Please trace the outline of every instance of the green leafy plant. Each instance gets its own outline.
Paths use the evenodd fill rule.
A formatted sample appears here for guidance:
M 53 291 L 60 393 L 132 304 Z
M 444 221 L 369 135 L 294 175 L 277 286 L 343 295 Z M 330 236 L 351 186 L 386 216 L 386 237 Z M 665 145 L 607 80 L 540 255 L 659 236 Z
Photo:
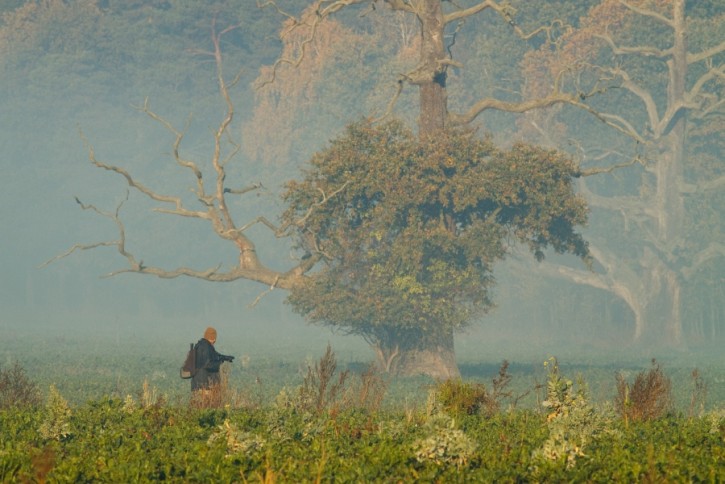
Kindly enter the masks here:
M 715 435 L 721 435 L 721 441 L 725 444 L 725 408 L 721 408 L 710 412 L 706 416 L 707 420 L 710 424 L 709 429 L 709 433 Z
M 548 370 L 547 393 L 547 398 L 542 404 L 549 412 L 546 418 L 549 435 L 542 447 L 534 452 L 534 459 L 539 459 L 565 463 L 566 467 L 573 467 L 579 457 L 586 457 L 585 450 L 590 443 L 608 427 L 609 420 L 606 416 L 599 413 L 588 401 L 587 388 L 583 378 L 578 379 L 576 387 L 572 381 L 562 376 L 556 359 L 552 357 L 544 363 Z
M 46 414 L 45 419 L 40 427 L 39 432 L 42 437 L 47 440 L 62 440 L 71 435 L 71 429 L 70 420 L 72 412 L 67 402 L 59 392 L 54 385 L 51 385 L 46 405 Z
M 426 427 L 428 431 L 427 436 L 414 442 L 413 447 L 415 457 L 418 462 L 433 462 L 438 465 L 453 465 L 459 469 L 467 464 L 475 453 L 476 445 L 461 429 L 456 428 L 454 419 L 444 413 L 437 412 L 428 419 Z

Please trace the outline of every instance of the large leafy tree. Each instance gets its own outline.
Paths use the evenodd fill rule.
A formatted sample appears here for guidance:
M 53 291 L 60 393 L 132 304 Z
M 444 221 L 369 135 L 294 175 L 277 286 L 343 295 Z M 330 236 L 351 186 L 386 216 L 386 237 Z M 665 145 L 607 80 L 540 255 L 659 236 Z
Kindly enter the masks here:
M 397 20 L 408 17 L 416 20 L 418 36 L 411 49 L 418 55 L 415 64 L 399 77 L 397 92 L 392 97 L 385 114 L 389 113 L 406 87 L 415 87 L 417 91 L 417 135 L 421 141 L 446 138 L 450 131 L 470 124 L 486 111 L 495 110 L 517 113 L 562 103 L 586 108 L 579 93 L 564 93 L 555 82 L 548 92 L 533 97 L 509 96 L 503 99 L 485 96 L 456 111 L 449 111 L 448 96 L 450 67 L 463 68 L 462 64 L 452 57 L 451 46 L 462 22 L 484 11 L 492 11 L 506 21 L 519 38 L 531 39 L 517 25 L 508 6 L 491 1 L 481 2 L 469 7 L 447 6 L 439 0 L 419 0 L 411 2 L 387 1 L 388 15 L 395 14 Z M 487 295 L 474 304 L 475 297 L 456 299 L 452 295 L 471 282 L 457 277 L 451 277 L 448 288 L 453 292 L 447 296 L 441 290 L 436 298 L 427 293 L 430 314 L 422 318 L 423 304 L 411 310 L 410 317 L 417 318 L 419 328 L 396 324 L 392 315 L 400 311 L 400 303 L 391 305 L 389 314 L 383 311 L 374 332 L 362 330 L 378 350 L 380 357 L 388 368 L 396 357 L 402 372 L 420 371 L 439 376 L 449 376 L 458 373 L 454 362 L 453 329 L 464 320 L 465 308 L 475 306 L 479 309 L 488 305 Z M 320 33 L 333 14 L 344 10 L 353 5 L 375 6 L 376 2 L 354 1 L 317 2 L 301 17 L 290 22 L 283 35 L 294 38 L 290 51 L 272 66 L 267 84 L 274 83 L 284 68 L 304 66 L 307 59 L 321 51 L 318 47 Z M 329 310 L 326 299 L 313 298 L 310 292 L 306 292 L 307 302 L 298 292 L 302 285 L 293 288 L 298 309 L 316 319 L 332 323 L 334 319 L 331 315 L 320 317 L 314 306 L 320 304 Z M 391 288 L 399 287 L 403 280 L 420 285 L 433 284 L 434 277 L 422 273 L 413 278 L 413 266 L 409 266 L 404 278 L 386 281 Z M 387 299 L 363 294 L 351 310 L 359 315 L 371 312 L 364 307 L 371 301 L 391 303 L 396 300 L 394 290 Z M 343 283 L 346 278 L 333 270 L 315 289 L 334 293 L 334 287 Z M 331 256 L 343 274 L 345 262 L 362 261 L 366 259 L 349 254 Z M 339 313 L 338 325 L 360 329 L 365 325 L 356 317 L 357 325 Z M 314 258 L 327 259 L 330 255 L 316 249 L 314 241 L 306 246 Z M 311 210 L 315 212 L 321 209 L 320 201 L 308 200 L 310 207 L 299 206 L 298 211 Z M 384 252 L 394 268 L 400 261 L 398 251 Z M 487 291 L 488 284 L 480 280 L 490 278 L 490 264 L 485 278 L 479 274 L 480 291 Z M 396 153 L 390 153 L 387 161 L 394 165 Z M 340 192 L 334 191 L 341 199 L 347 194 L 347 187 Z M 550 33 L 550 25 L 534 32 Z M 356 284 L 351 284 L 349 291 L 360 291 Z M 364 149 L 357 157 L 366 159 L 367 154 Z M 445 271 L 438 264 L 438 277 Z M 330 192 L 320 189 L 325 199 Z M 445 42 L 446 37 L 454 39 L 449 45 Z M 393 269 L 388 267 L 388 276 L 392 277 Z M 426 204 L 431 202 L 418 199 L 419 203 Z M 418 268 L 428 267 L 422 261 Z M 381 204 L 376 213 L 384 210 Z M 424 189 L 423 194 L 434 195 Z M 341 301 L 338 308 L 346 307 Z M 390 206 L 390 211 L 400 207 Z
M 327 148 L 315 155 L 303 181 L 290 183 L 285 196 L 289 206 L 284 218 L 288 226 L 296 226 L 300 248 L 323 259 L 322 269 L 311 274 L 305 284 L 292 288 L 290 303 L 310 319 L 363 336 L 376 349 L 380 364 L 389 370 L 405 373 L 421 372 L 441 377 L 454 376 L 457 367 L 451 351 L 453 332 L 469 325 L 475 316 L 487 311 L 492 305 L 490 294 L 494 262 L 503 259 L 512 239 L 527 245 L 539 259 L 547 246 L 586 258 L 586 244 L 573 227 L 586 221 L 586 203 L 574 194 L 572 180 L 578 173 L 574 162 L 556 153 L 518 144 L 506 152 L 498 149 L 488 140 L 479 140 L 470 132 L 443 131 L 420 139 L 396 121 L 377 127 L 364 123 L 353 125 Z

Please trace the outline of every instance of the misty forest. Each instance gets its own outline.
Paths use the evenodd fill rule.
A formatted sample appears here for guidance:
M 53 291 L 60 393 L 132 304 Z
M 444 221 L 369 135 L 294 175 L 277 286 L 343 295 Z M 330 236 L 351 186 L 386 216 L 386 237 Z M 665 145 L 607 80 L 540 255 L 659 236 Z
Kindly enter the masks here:
M 0 294 L 0 427 L 17 428 L 18 442 L 0 449 L 0 479 L 185 480 L 335 481 L 465 480 L 465 469 L 479 480 L 712 480 L 724 479 L 725 321 L 725 135 L 725 3 L 718 0 L 208 0 L 5 0 L 0 3 L 0 123 L 2 283 Z M 219 331 L 218 350 L 237 359 L 222 366 L 224 391 L 211 402 L 189 400 L 189 382 L 176 376 L 188 349 L 211 325 Z M 132 472 L 109 462 L 85 465 L 85 430 L 124 413 L 109 449 L 139 436 L 154 456 Z M 653 443 L 631 454 L 616 446 L 633 424 L 670 418 L 701 447 L 677 456 L 654 443 L 674 437 L 656 425 L 645 428 Z M 202 443 L 206 458 L 225 457 L 211 475 L 189 460 Z M 356 445 L 387 448 L 385 463 L 371 454 L 355 465 Z M 498 444 L 480 428 L 482 421 L 502 429 Z M 616 472 L 598 458 L 607 455 L 623 461 Z M 393 428 L 382 411 L 406 415 Z M 186 431 L 197 443 L 172 440 Z M 504 433 L 521 436 L 519 444 L 505 442 Z M 161 458 L 171 444 L 180 455 Z

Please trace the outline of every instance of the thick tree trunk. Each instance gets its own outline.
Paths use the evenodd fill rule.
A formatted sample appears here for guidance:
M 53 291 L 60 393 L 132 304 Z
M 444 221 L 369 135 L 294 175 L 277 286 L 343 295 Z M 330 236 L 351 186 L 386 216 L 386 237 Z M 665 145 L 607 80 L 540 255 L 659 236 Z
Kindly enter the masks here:
M 629 304 L 635 315 L 635 331 L 633 336 L 634 342 L 677 347 L 684 345 L 681 315 L 681 286 L 679 276 L 659 260 L 651 256 L 648 261 L 642 264 L 645 272 L 640 283 L 640 290 L 634 304 Z
M 457 365 L 455 357 L 453 331 L 441 331 L 435 336 L 416 330 L 398 330 L 390 328 L 380 328 L 376 335 L 368 339 L 376 352 L 378 364 L 380 368 L 394 375 L 405 376 L 425 375 L 437 379 L 447 379 L 460 377 L 460 372 Z
M 445 23 L 441 0 L 425 0 L 417 3 L 416 13 L 421 29 L 421 46 L 419 66 L 409 74 L 407 81 L 419 87 L 420 109 L 418 123 L 420 137 L 433 135 L 446 127 L 447 107 L 446 77 L 449 60 L 445 50 L 444 37 Z M 365 335 L 376 351 L 379 365 L 385 370 L 393 374 L 405 376 L 426 375 L 438 379 L 458 378 L 460 374 L 455 358 L 453 331 L 449 329 L 426 332 L 419 330 L 403 330 L 392 327 L 378 329 L 375 335 Z
M 419 121 L 419 135 L 425 136 L 445 128 L 445 124 L 447 117 L 447 100 L 446 83 L 448 59 L 446 54 L 444 42 L 444 34 L 445 24 L 440 0 L 421 2 L 421 10 L 417 13 L 421 28 L 421 53 L 419 66 L 410 81 L 419 86 L 420 106 Z

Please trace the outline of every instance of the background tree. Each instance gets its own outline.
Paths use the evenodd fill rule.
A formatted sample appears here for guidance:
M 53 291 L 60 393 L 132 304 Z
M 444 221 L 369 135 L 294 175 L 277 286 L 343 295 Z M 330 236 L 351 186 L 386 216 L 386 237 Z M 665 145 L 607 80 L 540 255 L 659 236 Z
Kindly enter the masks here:
M 606 171 L 608 166 L 626 163 L 629 156 L 634 166 L 597 180 L 580 179 L 580 189 L 591 205 L 597 222 L 589 233 L 598 270 L 588 273 L 565 266 L 550 270 L 579 283 L 612 292 L 626 302 L 634 317 L 634 339 L 684 346 L 683 301 L 711 293 L 714 312 L 723 311 L 716 290 L 723 285 L 722 275 L 709 278 L 712 288 L 697 296 L 693 290 L 685 296 L 686 287 L 706 268 L 723 262 L 722 210 L 723 203 L 722 140 L 723 120 L 723 96 L 725 84 L 725 49 L 723 23 L 725 12 L 720 4 L 703 2 L 687 7 L 684 0 L 641 1 L 607 0 L 592 8 L 581 27 L 562 36 L 556 47 L 545 45 L 529 59 L 529 90 L 539 93 L 553 79 L 566 79 L 562 84 L 570 92 L 599 91 L 603 94 L 590 101 L 600 114 L 598 118 L 614 128 L 603 141 L 599 128 L 563 108 L 527 115 L 521 124 L 541 142 L 565 147 L 568 138 L 576 138 L 583 162 L 596 170 Z M 707 332 L 714 336 L 715 321 Z

